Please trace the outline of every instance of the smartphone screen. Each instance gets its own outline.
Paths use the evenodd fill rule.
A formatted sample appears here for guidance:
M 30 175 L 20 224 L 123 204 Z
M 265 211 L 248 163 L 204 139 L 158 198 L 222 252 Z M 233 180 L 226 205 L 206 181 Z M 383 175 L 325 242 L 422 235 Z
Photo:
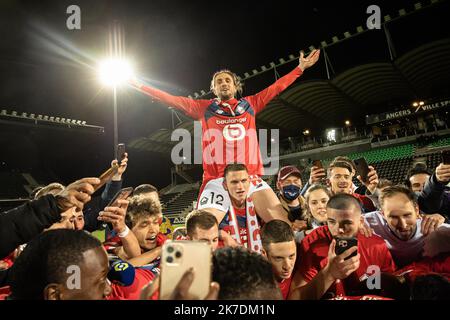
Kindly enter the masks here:
M 442 151 L 442 163 L 446 165 L 450 164 L 450 150 L 446 150 Z
M 354 162 L 356 169 L 358 175 L 360 175 L 363 182 L 367 182 L 368 178 L 369 168 L 365 158 L 360 158 L 355 160 L 354 161 Z
M 339 237 L 335 237 L 336 243 L 335 251 L 336 255 L 339 255 L 343 253 L 350 248 L 358 245 L 358 243 L 357 238 L 351 237 L 352 238 Z M 355 252 L 345 259 L 346 260 L 357 255 L 357 252 Z
M 117 145 L 117 149 L 116 158 L 118 161 L 120 166 L 121 159 L 122 161 L 123 159 L 126 151 L 125 144 L 121 143 Z
M 312 165 L 319 168 L 323 168 L 323 164 L 322 164 L 321 160 L 313 160 Z

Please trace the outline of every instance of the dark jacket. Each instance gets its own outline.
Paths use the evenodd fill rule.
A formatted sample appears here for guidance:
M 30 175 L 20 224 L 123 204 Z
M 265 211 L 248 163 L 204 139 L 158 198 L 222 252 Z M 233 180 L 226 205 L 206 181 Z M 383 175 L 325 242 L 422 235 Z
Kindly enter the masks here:
M 0 259 L 8 255 L 20 245 L 28 242 L 36 236 L 40 234 L 44 229 L 61 220 L 60 210 L 58 209 L 56 201 L 53 195 L 46 195 L 37 200 L 33 200 L 13 209 L 0 213 Z
M 435 173 L 429 177 L 429 178 L 424 187 L 423 191 L 419 194 L 418 199 L 419 207 L 421 211 L 427 214 L 431 214 L 438 213 L 444 216 L 448 222 L 450 215 L 450 194 L 446 190 L 446 184 L 440 183 L 437 179 Z

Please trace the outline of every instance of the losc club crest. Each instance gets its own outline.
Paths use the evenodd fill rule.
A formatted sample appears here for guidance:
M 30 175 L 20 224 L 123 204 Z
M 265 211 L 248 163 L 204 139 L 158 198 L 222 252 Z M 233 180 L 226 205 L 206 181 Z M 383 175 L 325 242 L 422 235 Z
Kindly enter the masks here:
M 200 204 L 203 205 L 204 205 L 208 202 L 208 198 L 206 196 L 204 197 L 200 200 Z

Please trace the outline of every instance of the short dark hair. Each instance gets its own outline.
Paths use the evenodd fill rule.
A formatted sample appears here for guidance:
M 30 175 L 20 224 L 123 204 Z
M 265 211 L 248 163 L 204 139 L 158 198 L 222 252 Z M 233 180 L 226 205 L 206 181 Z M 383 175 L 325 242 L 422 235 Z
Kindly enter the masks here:
M 388 187 L 395 185 L 394 184 L 391 180 L 384 178 L 380 178 L 378 183 L 377 188 L 380 189 Z
M 140 195 L 146 193 L 158 192 L 158 189 L 154 186 L 150 184 L 141 184 L 135 188 L 133 192 L 133 196 L 138 195 Z
M 213 280 L 220 284 L 219 300 L 267 300 L 282 299 L 281 292 L 274 277 L 271 264 L 260 254 L 238 247 L 235 248 L 229 247 L 216 250 L 213 255 Z
M 414 205 L 418 205 L 417 199 L 414 193 L 410 189 L 403 185 L 395 185 L 393 186 L 387 187 L 382 190 L 379 197 L 380 206 L 383 206 L 383 202 L 384 203 L 386 198 L 389 198 L 394 196 L 397 194 L 404 194 Z
M 264 224 L 261 230 L 261 238 L 263 247 L 266 252 L 270 251 L 269 250 L 270 243 L 277 243 L 295 241 L 295 237 L 293 232 L 291 226 L 285 222 L 281 220 L 274 219 Z
M 352 208 L 353 206 L 357 207 L 360 211 L 362 214 L 362 209 L 361 204 L 358 199 L 357 199 L 353 196 L 349 194 L 337 194 L 332 196 L 329 200 L 327 204 L 327 208 L 329 208 L 337 210 L 348 210 Z
M 349 157 L 343 156 L 336 156 L 332 161 L 330 165 L 331 165 L 336 162 L 343 162 L 348 163 L 351 167 L 352 169 L 356 171 L 356 167 L 353 161 Z
M 214 226 L 219 224 L 215 216 L 211 213 L 205 210 L 195 210 L 190 212 L 186 218 L 186 230 L 188 237 L 192 237 L 197 227 L 204 230 L 208 230 Z
M 139 196 L 134 196 L 129 199 L 129 203 L 126 214 L 125 221 L 126 225 L 131 229 L 136 225 L 138 221 L 145 217 L 147 217 L 159 214 L 162 212 L 161 204 L 158 202 L 148 198 L 141 196 L 143 195 L 137 195 Z
M 328 170 L 328 175 L 330 175 L 332 169 L 335 168 L 344 168 L 348 170 L 351 175 L 352 173 L 352 167 L 349 162 L 345 161 L 334 161 L 329 165 Z
M 44 298 L 44 290 L 47 285 L 51 283 L 63 284 L 69 275 L 66 269 L 71 265 L 80 265 L 83 261 L 83 253 L 89 250 L 102 246 L 99 240 L 82 230 L 58 229 L 47 231 L 39 235 L 27 244 L 24 250 L 18 257 L 11 270 L 10 286 L 12 299 L 41 300 Z
M 422 162 L 419 162 L 409 169 L 406 176 L 405 183 L 408 188 L 411 188 L 411 183 L 409 179 L 413 176 L 419 174 L 426 174 L 429 176 L 433 175 L 432 174 L 432 172 L 428 169 L 426 164 Z
M 439 274 L 425 274 L 417 277 L 411 286 L 411 300 L 448 300 L 450 296 L 450 281 L 441 275 Z
M 246 166 L 243 164 L 235 163 L 233 164 L 229 164 L 225 167 L 224 174 L 224 178 L 226 178 L 226 177 L 229 172 L 244 171 L 248 172 L 248 170 Z

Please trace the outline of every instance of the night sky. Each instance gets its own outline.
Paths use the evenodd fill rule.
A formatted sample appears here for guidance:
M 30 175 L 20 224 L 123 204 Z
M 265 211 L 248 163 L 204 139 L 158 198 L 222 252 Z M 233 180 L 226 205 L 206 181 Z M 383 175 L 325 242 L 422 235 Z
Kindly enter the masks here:
M 379 5 L 383 16 L 388 13 L 396 17 L 398 9 L 405 8 L 411 10 L 416 1 L 298 1 L 186 1 L 96 1 L 24 1 L 2 0 L 0 4 L 0 109 L 12 110 L 84 120 L 91 124 L 105 127 L 105 134 L 100 136 L 70 131 L 65 132 L 46 129 L 19 128 L 2 125 L 0 133 L 0 156 L 3 170 L 48 167 L 65 183 L 84 176 L 95 176 L 108 167 L 113 155 L 112 123 L 113 119 L 111 89 L 102 88 L 92 67 L 108 53 L 108 34 L 114 21 L 122 26 L 125 32 L 126 56 L 132 60 L 139 75 L 172 94 L 187 96 L 197 91 L 208 89 L 211 76 L 217 69 L 228 68 L 240 75 L 292 54 L 297 55 L 300 49 L 308 50 L 309 45 L 319 46 L 322 40 L 330 41 L 332 36 L 355 30 L 356 26 L 365 25 L 367 17 L 366 8 L 373 3 Z M 119 89 L 119 141 L 126 142 L 138 137 L 147 136 L 158 129 L 171 127 L 171 112 L 163 106 L 151 103 L 146 96 L 129 88 Z M 392 32 L 399 54 L 418 46 L 422 43 L 448 36 L 448 28 L 443 18 L 448 8 L 448 1 L 439 9 L 433 9 L 437 19 L 429 19 L 426 24 L 420 25 L 420 14 Z M 168 155 L 136 152 L 130 155 L 130 164 L 125 185 L 149 182 L 161 187 L 170 183 L 170 166 Z M 382 42 L 362 46 L 357 41 L 330 52 L 337 73 L 359 64 L 386 58 L 387 50 Z M 81 9 L 81 30 L 67 30 L 66 25 L 66 7 L 76 3 Z M 273 73 L 268 72 L 263 76 L 249 80 L 245 87 L 245 94 L 256 93 L 274 80 Z M 322 56 L 317 65 L 302 77 L 306 80 L 327 78 Z M 282 76 L 296 65 L 290 64 L 280 70 Z

